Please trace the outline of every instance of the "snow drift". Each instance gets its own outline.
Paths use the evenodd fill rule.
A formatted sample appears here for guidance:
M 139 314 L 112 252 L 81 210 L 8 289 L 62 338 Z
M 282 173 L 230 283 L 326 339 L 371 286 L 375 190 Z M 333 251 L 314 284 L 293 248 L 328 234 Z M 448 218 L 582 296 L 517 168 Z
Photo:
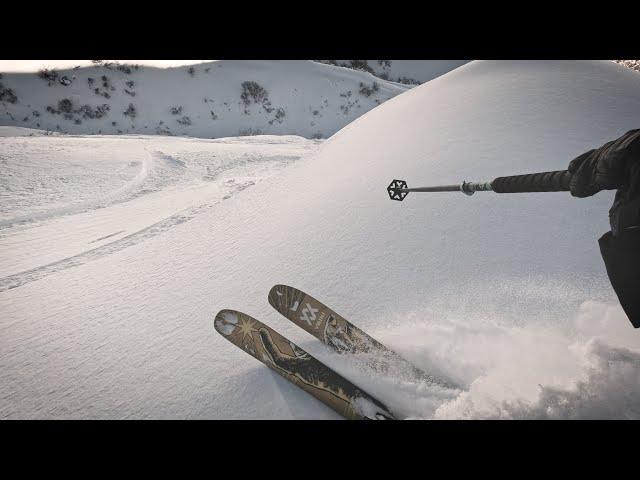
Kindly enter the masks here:
M 311 156 L 292 164 L 281 174 L 242 191 L 186 223 L 110 255 L 1 293 L 2 341 L 1 411 L 4 417 L 181 418 L 336 418 L 334 413 L 220 337 L 213 329 L 214 313 L 223 308 L 235 308 L 261 319 L 389 405 L 395 415 L 413 418 L 639 418 L 640 341 L 620 309 L 606 277 L 596 240 L 607 228 L 607 214 L 614 192 L 604 192 L 587 199 L 574 199 L 567 193 L 499 195 L 487 192 L 469 198 L 461 194 L 411 194 L 403 203 L 389 201 L 385 188 L 393 178 L 406 179 L 411 186 L 491 179 L 497 176 L 566 168 L 571 158 L 640 125 L 640 76 L 611 62 L 508 62 L 473 62 L 392 99 L 342 129 Z M 327 353 L 320 344 L 279 316 L 267 303 L 267 291 L 276 283 L 295 285 L 321 300 L 420 367 L 462 386 L 456 396 L 440 397 L 423 385 L 399 375 L 381 376 L 360 369 L 357 358 L 349 360 Z

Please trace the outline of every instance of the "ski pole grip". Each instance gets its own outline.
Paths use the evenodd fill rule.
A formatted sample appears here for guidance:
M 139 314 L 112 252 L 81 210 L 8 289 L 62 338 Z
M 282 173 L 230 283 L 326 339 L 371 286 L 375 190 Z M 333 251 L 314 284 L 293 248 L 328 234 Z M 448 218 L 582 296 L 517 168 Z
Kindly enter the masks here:
M 571 177 L 571 173 L 565 170 L 554 171 L 503 177 L 498 177 L 491 182 L 492 190 L 497 193 L 514 193 L 537 192 L 570 191 L 569 186 Z

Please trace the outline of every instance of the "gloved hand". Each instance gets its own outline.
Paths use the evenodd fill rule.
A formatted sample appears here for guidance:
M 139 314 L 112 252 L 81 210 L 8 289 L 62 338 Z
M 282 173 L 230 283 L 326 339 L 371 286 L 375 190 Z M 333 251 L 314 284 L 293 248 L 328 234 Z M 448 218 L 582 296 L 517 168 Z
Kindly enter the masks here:
M 616 140 L 609 142 L 598 148 L 584 153 L 570 162 L 568 170 L 572 175 L 570 183 L 570 193 L 576 197 L 585 197 L 593 195 L 601 190 L 618 189 L 628 184 L 630 178 L 633 165 L 640 163 L 640 128 L 628 132 Z

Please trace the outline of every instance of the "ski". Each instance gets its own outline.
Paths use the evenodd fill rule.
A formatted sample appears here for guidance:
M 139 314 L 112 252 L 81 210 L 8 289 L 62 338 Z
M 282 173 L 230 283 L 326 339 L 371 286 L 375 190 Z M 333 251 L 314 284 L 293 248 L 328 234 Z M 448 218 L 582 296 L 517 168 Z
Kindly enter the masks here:
M 328 406 L 347 419 L 395 419 L 385 405 L 362 390 L 274 330 L 249 315 L 233 310 L 222 310 L 215 316 L 214 327 L 225 338 L 285 378 Z
M 268 301 L 276 310 L 288 319 L 320 340 L 338 353 L 372 353 L 387 362 L 376 362 L 370 366 L 375 369 L 384 371 L 390 362 L 402 365 L 414 376 L 423 381 L 446 388 L 457 388 L 452 385 L 420 370 L 395 352 L 376 340 L 327 306 L 310 295 L 296 288 L 284 285 L 275 285 L 269 292 Z

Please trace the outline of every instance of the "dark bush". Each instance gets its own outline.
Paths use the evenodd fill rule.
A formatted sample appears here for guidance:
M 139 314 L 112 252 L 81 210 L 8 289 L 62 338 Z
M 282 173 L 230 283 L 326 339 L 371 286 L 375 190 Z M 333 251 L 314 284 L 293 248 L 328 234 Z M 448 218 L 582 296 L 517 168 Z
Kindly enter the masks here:
M 267 99 L 268 95 L 267 91 L 256 82 L 254 81 L 246 81 L 241 84 L 242 86 L 241 100 L 242 100 L 245 106 L 250 105 L 252 100 L 256 103 L 260 103 Z
M 286 115 L 286 114 L 284 109 L 279 107 L 276 111 L 275 118 L 279 123 L 282 123 L 283 120 Z
M 271 107 L 271 102 L 268 100 L 266 100 L 262 102 L 263 109 L 268 113 L 271 113 L 274 109 L 275 108 Z
M 104 117 L 109 110 L 110 110 L 110 106 L 108 104 L 104 104 L 95 108 L 95 110 L 91 105 L 85 104 L 73 113 L 83 114 L 82 115 L 84 119 L 89 119 L 100 118 Z
M 188 72 L 191 77 L 194 77 L 195 73 L 195 68 L 192 66 L 188 68 Z
M 85 104 L 80 107 L 76 112 L 77 113 L 82 114 L 83 118 L 87 119 L 88 118 L 93 119 L 95 116 L 93 108 L 89 105 Z
M 182 113 L 183 109 L 183 107 L 181 106 L 175 106 L 170 108 L 170 113 L 173 115 L 179 115 Z
M 95 114 L 96 118 L 101 118 L 107 114 L 110 110 L 110 106 L 107 104 L 103 104 L 97 107 L 96 106 Z
M 128 88 L 133 89 L 135 84 L 136 83 L 132 80 L 128 80 L 130 81 L 125 82 L 125 84 Z
M 400 83 L 406 84 L 409 85 L 418 85 L 421 83 L 420 82 L 414 79 L 405 77 L 399 77 L 397 81 Z
M 73 104 L 71 100 L 67 98 L 63 99 L 58 102 L 58 109 L 60 112 L 67 113 L 71 113 L 73 109 Z
M 38 71 L 38 77 L 48 82 L 49 87 L 50 86 L 57 81 L 59 76 L 57 71 L 53 70 L 46 69 L 42 69 Z
M 0 85 L 0 101 L 14 104 L 17 103 L 18 99 L 15 93 L 11 88 L 6 88 L 1 82 Z
M 176 120 L 179 124 L 187 126 L 192 124 L 190 117 L 186 116 L 183 116 L 183 117 L 177 120 Z
M 374 83 L 370 86 L 366 85 L 365 84 L 361 82 L 359 86 L 360 86 L 360 88 L 359 93 L 365 97 L 369 97 L 375 93 L 379 91 L 379 86 L 377 82 L 372 82 Z
M 131 103 L 130 103 L 127 109 L 123 113 L 124 115 L 129 117 L 132 119 L 134 119 L 137 115 L 137 111 L 135 106 Z
M 132 72 L 131 68 L 128 65 L 118 64 L 116 68 L 120 71 L 126 74 L 131 74 Z
M 349 67 L 356 70 L 364 71 L 370 73 L 374 73 L 373 69 L 369 66 L 367 60 L 350 60 L 348 64 Z

